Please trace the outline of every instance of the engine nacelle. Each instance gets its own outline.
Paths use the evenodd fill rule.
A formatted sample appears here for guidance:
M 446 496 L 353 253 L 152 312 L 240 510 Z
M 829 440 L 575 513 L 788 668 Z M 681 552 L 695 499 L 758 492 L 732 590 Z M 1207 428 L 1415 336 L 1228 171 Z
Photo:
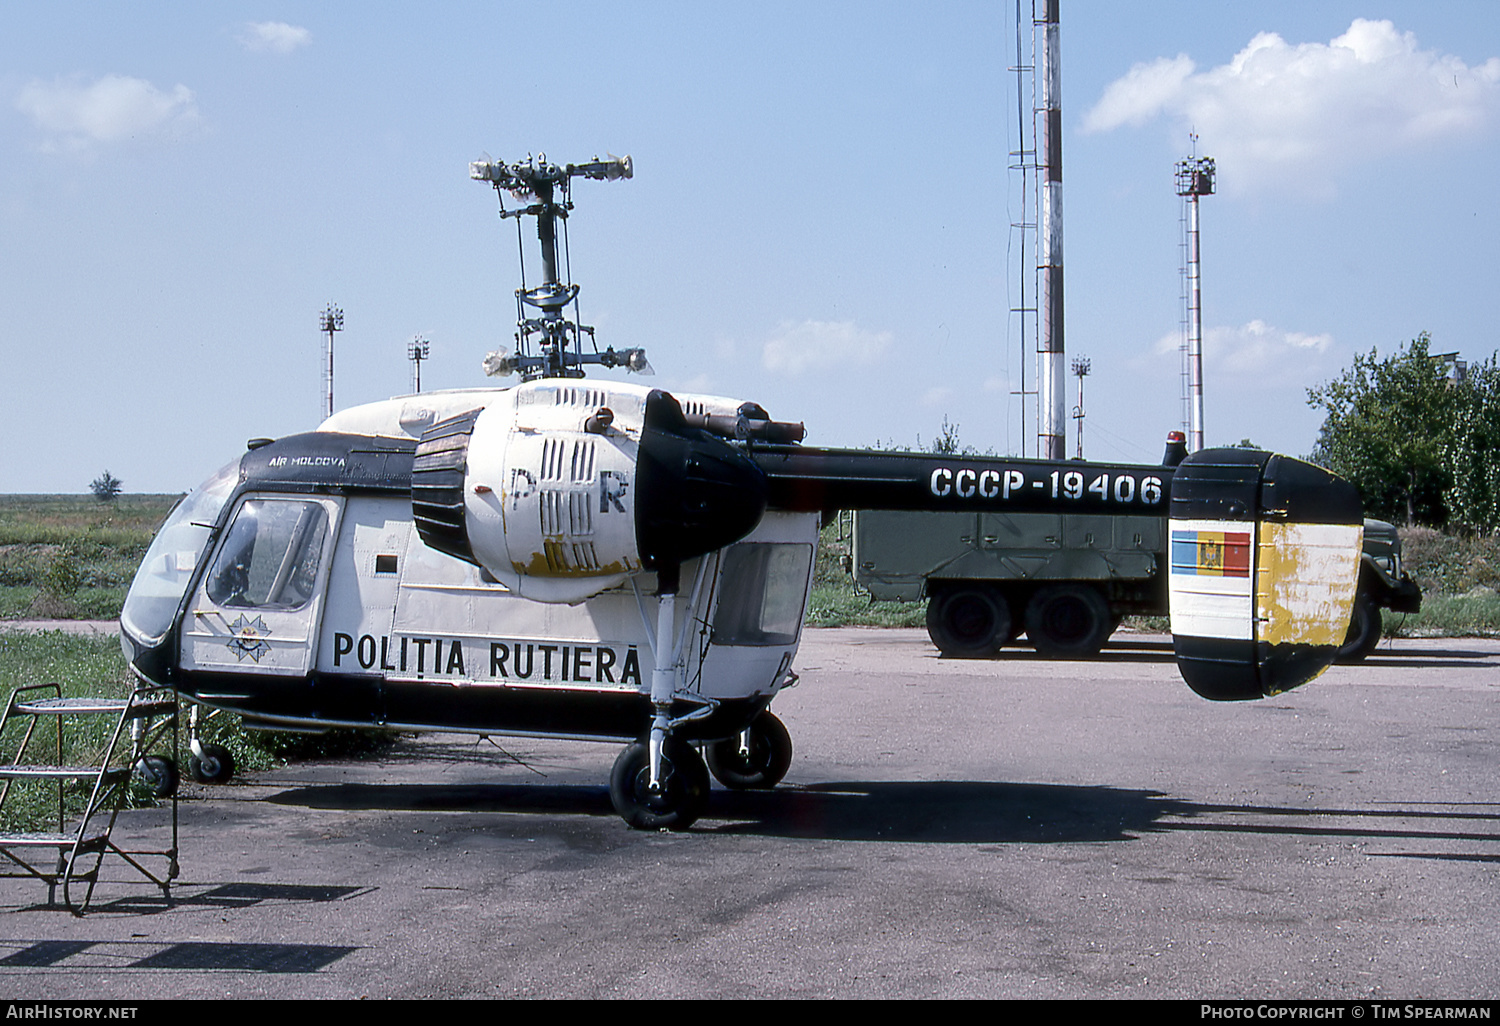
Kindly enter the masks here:
M 667 393 L 628 386 L 550 380 L 508 389 L 496 403 L 435 424 L 423 434 L 413 465 L 413 513 L 418 531 L 427 545 L 476 564 L 519 595 L 540 601 L 579 602 L 647 569 L 674 574 L 680 562 L 723 547 L 751 532 L 766 508 L 766 483 L 761 470 L 740 452 L 706 431 L 690 427 L 677 400 Z

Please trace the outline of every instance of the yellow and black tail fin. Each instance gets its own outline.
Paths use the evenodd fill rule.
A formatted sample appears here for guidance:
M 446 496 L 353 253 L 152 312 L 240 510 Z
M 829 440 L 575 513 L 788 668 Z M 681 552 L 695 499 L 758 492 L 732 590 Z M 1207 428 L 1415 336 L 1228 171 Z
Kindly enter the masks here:
M 1180 671 L 1191 688 L 1205 698 L 1230 701 L 1264 697 L 1290 690 L 1316 677 L 1331 664 L 1349 626 L 1359 567 L 1363 519 L 1359 496 L 1351 485 L 1324 469 L 1292 458 L 1252 449 L 1212 449 L 1192 454 L 1177 468 L 1172 485 L 1169 530 L 1169 591 L 1172 630 Z

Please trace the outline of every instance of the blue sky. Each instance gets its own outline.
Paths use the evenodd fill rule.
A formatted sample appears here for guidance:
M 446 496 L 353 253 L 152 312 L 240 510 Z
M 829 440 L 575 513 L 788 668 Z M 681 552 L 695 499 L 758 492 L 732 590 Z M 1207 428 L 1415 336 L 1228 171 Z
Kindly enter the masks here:
M 812 445 L 910 444 L 935 438 L 946 416 L 966 443 L 998 452 L 1035 452 L 1035 410 L 1014 395 L 1031 344 L 1016 332 L 1012 221 L 1022 220 L 1008 156 L 1016 144 L 1014 3 L 842 4 L 77 4 L 7 4 L 0 34 L 0 318 L 4 357 L 0 492 L 79 492 L 106 467 L 132 491 L 184 491 L 240 451 L 246 438 L 304 431 L 320 419 L 320 311 L 331 301 L 346 311 L 336 359 L 339 408 L 409 390 L 408 340 L 431 340 L 424 388 L 482 385 L 481 357 L 511 339 L 517 271 L 515 227 L 497 220 L 494 192 L 466 177 L 469 160 L 631 154 L 635 179 L 576 187 L 571 266 L 601 344 L 647 347 L 659 387 L 740 396 L 808 426 Z M 1088 356 L 1086 456 L 1152 462 L 1182 415 L 1179 398 L 1180 232 L 1172 166 L 1191 146 L 1219 161 L 1219 193 L 1202 202 L 1207 443 L 1254 442 L 1298 455 L 1311 450 L 1320 420 L 1305 390 L 1339 373 L 1355 351 L 1390 351 L 1425 329 L 1437 349 L 1481 360 L 1496 350 L 1500 6 L 1491 2 L 1113 3 L 1062 0 L 1067 353 Z

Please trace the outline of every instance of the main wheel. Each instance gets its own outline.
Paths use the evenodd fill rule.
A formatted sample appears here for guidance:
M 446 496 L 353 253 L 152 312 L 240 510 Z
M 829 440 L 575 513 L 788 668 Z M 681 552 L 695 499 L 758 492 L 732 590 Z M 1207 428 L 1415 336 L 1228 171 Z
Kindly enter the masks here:
M 203 756 L 201 760 L 197 755 L 189 755 L 189 769 L 193 779 L 200 783 L 211 784 L 220 784 L 228 782 L 233 776 L 235 765 L 231 752 L 223 746 L 215 744 L 202 745 Z
M 1375 650 L 1382 636 L 1383 622 L 1381 611 L 1369 594 L 1360 591 L 1355 600 L 1350 626 L 1343 644 L 1337 652 L 1335 661 L 1341 664 L 1349 664 L 1361 662 Z
M 970 584 L 939 591 L 928 600 L 926 623 L 930 638 L 944 656 L 952 658 L 986 658 L 995 655 L 1001 645 L 1011 638 L 1011 617 L 1008 605 L 1003 595 L 985 585 Z
M 685 742 L 669 738 L 663 756 L 661 790 L 654 795 L 650 789 L 649 745 L 641 741 L 624 748 L 615 763 L 610 778 L 610 796 L 617 813 L 633 828 L 643 830 L 685 830 L 700 816 L 706 806 L 710 785 L 707 768 L 697 750 Z
M 767 710 L 760 713 L 750 725 L 747 750 L 742 751 L 740 735 L 707 744 L 705 751 L 708 767 L 714 776 L 726 787 L 733 789 L 770 789 L 780 782 L 790 767 L 792 756 L 792 744 L 789 733 L 780 719 Z
M 179 770 L 174 760 L 160 755 L 145 755 L 135 763 L 135 772 L 148 787 L 156 798 L 167 798 L 176 793 L 180 782 Z
M 1039 654 L 1053 658 L 1091 658 L 1097 655 L 1114 629 L 1107 603 L 1101 594 L 1092 586 L 1075 584 L 1059 584 L 1042 588 L 1033 597 L 1028 605 L 1026 615 L 1027 633 Z

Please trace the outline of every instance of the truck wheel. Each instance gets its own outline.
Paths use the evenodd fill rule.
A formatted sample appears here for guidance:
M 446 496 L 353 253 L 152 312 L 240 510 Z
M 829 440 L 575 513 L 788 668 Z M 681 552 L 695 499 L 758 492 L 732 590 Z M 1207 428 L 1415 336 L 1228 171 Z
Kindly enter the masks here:
M 930 638 L 944 656 L 951 658 L 985 658 L 993 656 L 1010 635 L 1011 619 L 1009 608 L 1004 597 L 989 587 L 982 585 L 967 585 L 941 591 L 929 599 L 926 621 Z
M 1341 664 L 1351 664 L 1363 661 L 1377 646 L 1382 636 L 1383 624 L 1382 616 L 1379 608 L 1368 594 L 1360 591 L 1355 600 L 1350 626 L 1344 642 L 1337 653 L 1335 661 Z
M 1097 656 L 1114 629 L 1107 602 L 1097 590 L 1087 585 L 1059 584 L 1043 588 L 1034 595 L 1026 610 L 1027 633 L 1039 654 L 1052 658 L 1090 658 Z

